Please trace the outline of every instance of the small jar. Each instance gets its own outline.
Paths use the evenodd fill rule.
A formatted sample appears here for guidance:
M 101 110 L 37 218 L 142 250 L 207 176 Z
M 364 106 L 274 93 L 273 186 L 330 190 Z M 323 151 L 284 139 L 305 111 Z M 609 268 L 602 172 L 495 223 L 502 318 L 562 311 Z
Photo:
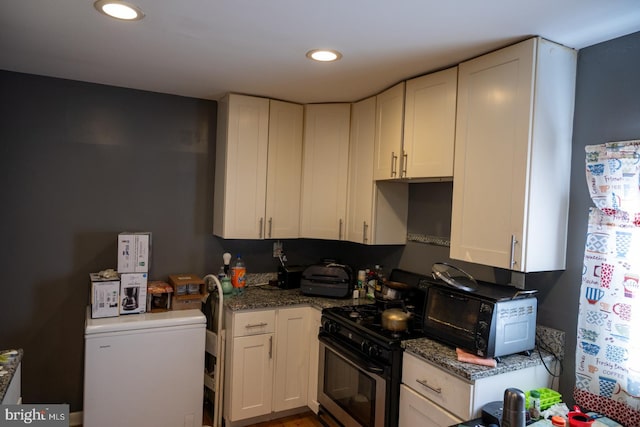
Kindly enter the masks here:
M 537 390 L 530 390 L 530 398 L 529 413 L 532 419 L 536 420 L 540 418 L 541 405 L 540 400 L 540 392 Z

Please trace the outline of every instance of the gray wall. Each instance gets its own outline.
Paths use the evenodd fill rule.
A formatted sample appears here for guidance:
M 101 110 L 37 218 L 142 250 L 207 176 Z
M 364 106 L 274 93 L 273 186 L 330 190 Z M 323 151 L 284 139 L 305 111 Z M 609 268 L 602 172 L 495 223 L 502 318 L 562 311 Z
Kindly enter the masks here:
M 163 280 L 172 273 L 191 272 L 202 275 L 217 271 L 223 252 L 242 253 L 251 272 L 276 271 L 270 241 L 223 240 L 211 235 L 216 106 L 215 102 L 0 71 L 0 149 L 3 205 L 0 230 L 5 242 L 0 251 L 0 263 L 3 279 L 0 288 L 0 348 L 24 347 L 23 394 L 26 403 L 70 403 L 72 412 L 82 410 L 83 331 L 84 313 L 88 298 L 88 273 L 115 266 L 117 232 L 128 230 L 153 232 L 153 250 L 150 278 Z M 579 56 L 572 167 L 572 186 L 567 271 L 526 275 L 527 287 L 540 289 L 539 322 L 567 332 L 567 356 L 560 382 L 560 391 L 569 401 L 573 384 L 576 321 L 589 200 L 584 177 L 584 145 L 640 137 L 640 78 L 640 32 L 582 50 Z M 357 268 L 377 263 L 427 273 L 432 262 L 448 260 L 448 249 L 419 243 L 371 248 L 355 244 L 303 239 L 283 242 L 291 263 L 307 264 L 325 257 L 335 257 Z M 449 234 L 451 183 L 411 184 L 409 231 L 442 236 Z M 504 282 L 506 273 L 482 266 L 461 264 L 480 279 Z

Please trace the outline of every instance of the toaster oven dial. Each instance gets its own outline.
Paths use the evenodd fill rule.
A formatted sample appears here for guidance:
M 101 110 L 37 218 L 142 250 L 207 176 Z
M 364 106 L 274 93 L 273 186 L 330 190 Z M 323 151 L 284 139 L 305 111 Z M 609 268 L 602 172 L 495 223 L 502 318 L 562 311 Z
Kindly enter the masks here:
M 487 343 L 485 339 L 480 337 L 477 337 L 476 342 L 476 346 L 478 350 L 483 351 L 487 349 Z
M 488 322 L 484 321 L 479 321 L 478 324 L 478 329 L 479 335 L 483 336 L 486 331 L 488 330 L 489 326 Z

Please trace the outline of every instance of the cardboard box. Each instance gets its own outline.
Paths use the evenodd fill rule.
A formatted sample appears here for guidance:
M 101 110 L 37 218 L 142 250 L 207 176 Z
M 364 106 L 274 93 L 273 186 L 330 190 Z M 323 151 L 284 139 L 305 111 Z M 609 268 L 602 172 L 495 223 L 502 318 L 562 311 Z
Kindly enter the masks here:
M 173 287 L 164 281 L 152 281 L 148 283 L 147 290 L 147 312 L 163 312 L 171 309 L 172 296 L 173 292 Z
M 124 273 L 120 275 L 121 286 L 120 287 L 120 314 L 127 314 L 144 313 L 146 310 L 146 298 L 148 277 L 147 273 Z
M 194 297 L 190 296 L 176 296 L 174 295 L 171 302 L 172 310 L 202 309 L 202 298 L 199 296 Z
M 119 316 L 119 303 L 120 279 L 117 275 L 114 277 L 104 277 L 97 273 L 90 273 L 90 294 L 91 316 L 93 318 L 115 317 Z
M 201 309 L 202 299 L 206 293 L 206 285 L 203 279 L 194 274 L 178 274 L 169 276 L 169 282 L 173 288 L 172 307 L 173 310 L 193 309 Z
M 203 279 L 194 274 L 178 274 L 169 276 L 169 282 L 172 286 L 174 290 L 174 296 L 181 296 L 179 297 L 187 296 L 193 298 L 196 296 L 202 297 L 206 292 L 206 285 Z
M 149 268 L 151 249 L 151 232 L 134 232 L 136 233 L 123 232 L 118 235 L 118 252 L 117 271 L 120 273 L 136 273 L 148 272 Z

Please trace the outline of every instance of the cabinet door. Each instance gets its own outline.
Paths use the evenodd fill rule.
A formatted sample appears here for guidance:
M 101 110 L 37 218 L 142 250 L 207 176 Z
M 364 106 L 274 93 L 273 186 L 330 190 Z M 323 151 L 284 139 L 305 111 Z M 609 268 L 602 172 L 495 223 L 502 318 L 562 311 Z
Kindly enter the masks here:
M 374 181 L 373 177 L 374 155 L 375 129 L 376 98 L 372 97 L 352 105 L 349 156 L 348 202 L 347 213 L 347 227 L 346 240 L 354 242 L 367 244 L 371 242 L 372 209 L 374 200 Z
M 421 396 L 402 383 L 400 393 L 399 427 L 413 427 L 417 426 L 444 427 L 460 424 L 463 420 L 456 417 L 427 399 Z
M 241 337 L 233 339 L 233 345 L 230 381 L 229 388 L 231 393 L 230 400 L 230 421 L 234 421 L 267 414 L 272 411 L 273 369 L 273 334 L 263 334 Z
M 374 179 L 381 180 L 401 177 L 402 148 L 405 83 L 401 82 L 377 96 L 376 117 L 375 145 L 374 158 Z
M 218 103 L 218 130 L 216 152 L 216 164 L 214 190 L 214 215 L 213 224 L 214 234 L 226 238 L 235 238 L 258 239 L 263 237 L 266 190 L 268 137 L 269 99 L 230 94 Z
M 457 122 L 456 131 L 451 242 L 450 258 L 491 266 L 511 269 L 519 269 L 521 259 L 518 252 L 523 234 L 523 219 L 527 197 L 528 152 L 530 133 L 535 43 L 533 39 L 460 64 L 459 69 Z M 518 241 L 518 247 L 512 251 L 512 241 Z
M 306 406 L 307 402 L 309 367 L 309 347 L 310 343 L 309 324 L 309 307 L 278 309 L 276 324 L 276 343 L 275 347 L 276 359 L 273 398 L 274 412 Z
M 303 105 L 271 100 L 269 114 L 269 134 L 267 180 L 266 186 L 267 190 L 265 224 L 265 238 L 299 238 L 300 222 L 300 205 L 302 162 Z
M 457 85 L 457 67 L 445 70 L 406 81 L 403 146 L 404 153 L 403 172 L 403 177 L 414 178 L 436 178 L 453 176 L 453 167 L 455 132 Z
M 350 104 L 314 104 L 305 106 L 303 162 L 303 187 L 301 211 L 301 237 L 341 240 L 344 236 L 344 225 L 346 218 L 346 204 L 350 115 Z

